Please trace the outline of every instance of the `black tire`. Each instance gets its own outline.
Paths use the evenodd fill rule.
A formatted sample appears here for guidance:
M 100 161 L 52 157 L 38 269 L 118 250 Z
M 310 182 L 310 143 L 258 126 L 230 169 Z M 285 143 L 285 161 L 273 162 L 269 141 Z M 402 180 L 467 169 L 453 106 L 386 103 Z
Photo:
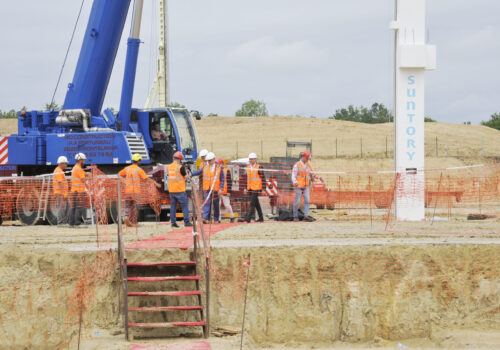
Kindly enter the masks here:
M 69 214 L 70 207 L 70 203 L 68 199 L 63 198 L 59 197 L 55 197 L 50 200 L 47 206 L 46 218 L 50 225 L 58 225 L 67 222 Z
M 39 219 L 40 194 L 33 189 L 29 188 L 23 188 L 19 193 L 16 201 L 17 215 L 20 221 L 25 225 L 34 225 Z

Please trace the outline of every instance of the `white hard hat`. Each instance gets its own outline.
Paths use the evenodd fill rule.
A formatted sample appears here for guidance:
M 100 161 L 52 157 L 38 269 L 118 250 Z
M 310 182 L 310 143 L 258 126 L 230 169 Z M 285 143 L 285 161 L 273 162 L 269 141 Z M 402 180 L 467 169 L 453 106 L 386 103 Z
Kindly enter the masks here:
M 199 155 L 200 159 L 202 157 L 206 157 L 209 152 L 207 151 L 209 150 L 204 149 L 200 151 Z
M 248 157 L 250 159 L 257 159 L 257 157 L 256 153 L 250 153 Z
M 68 163 L 68 159 L 64 156 L 59 156 L 57 160 L 57 164 L 66 163 Z
M 83 153 L 78 153 L 77 155 L 76 153 L 75 159 L 76 161 L 80 160 L 84 160 L 86 159 L 86 155 Z
M 213 152 L 209 152 L 206 157 L 206 160 L 209 161 L 215 159 L 216 156 L 215 155 Z

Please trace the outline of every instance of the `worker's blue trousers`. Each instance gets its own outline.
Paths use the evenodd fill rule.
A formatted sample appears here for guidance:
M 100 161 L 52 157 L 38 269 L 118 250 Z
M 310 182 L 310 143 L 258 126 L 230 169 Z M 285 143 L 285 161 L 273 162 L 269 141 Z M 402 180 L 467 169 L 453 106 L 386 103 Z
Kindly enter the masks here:
M 310 197 L 310 190 L 309 186 L 304 188 L 296 188 L 294 189 L 295 195 L 295 199 L 293 209 L 293 214 L 294 218 L 299 216 L 298 215 L 298 210 L 302 194 L 304 198 L 304 215 L 307 216 L 309 215 Z
M 203 208 L 203 219 L 208 220 L 210 220 L 211 216 L 211 212 L 212 204 L 213 202 L 214 212 L 214 216 L 215 220 L 218 220 L 220 215 L 219 199 L 219 195 L 218 191 L 213 191 L 209 198 L 207 200 L 208 194 L 209 196 L 210 191 L 204 191 L 204 202 L 206 199 L 206 202 Z
M 189 214 L 188 199 L 186 192 L 181 192 L 179 193 L 169 193 L 170 199 L 171 200 L 170 215 L 171 223 L 174 224 L 176 223 L 176 217 L 177 203 L 180 203 L 182 210 L 184 218 L 184 223 L 186 224 L 190 224 Z

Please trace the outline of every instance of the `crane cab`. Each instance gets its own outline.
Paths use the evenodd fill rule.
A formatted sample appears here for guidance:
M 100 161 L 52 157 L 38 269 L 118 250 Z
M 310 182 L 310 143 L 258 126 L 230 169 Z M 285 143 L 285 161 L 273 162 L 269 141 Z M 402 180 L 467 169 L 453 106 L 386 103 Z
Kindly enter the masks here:
M 167 108 L 167 109 L 133 110 L 131 114 L 130 126 L 133 130 L 142 134 L 150 155 L 151 163 L 167 164 L 172 162 L 173 154 L 178 151 L 182 152 L 184 159 L 188 161 L 196 159 L 198 150 L 196 140 L 196 132 L 189 111 L 185 109 L 175 108 Z

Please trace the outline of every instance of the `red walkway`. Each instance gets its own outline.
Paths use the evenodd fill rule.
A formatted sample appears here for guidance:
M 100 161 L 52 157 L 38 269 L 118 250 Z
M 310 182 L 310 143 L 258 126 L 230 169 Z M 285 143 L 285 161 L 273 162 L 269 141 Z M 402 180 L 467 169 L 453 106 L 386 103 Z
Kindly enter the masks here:
M 189 227 L 171 231 L 163 235 L 131 243 L 125 246 L 125 249 L 164 249 L 171 248 L 186 249 L 190 248 L 193 244 L 192 227 Z M 211 236 L 218 232 L 225 230 L 232 227 L 240 225 L 240 223 L 222 223 L 220 224 L 204 225 L 205 235 Z

